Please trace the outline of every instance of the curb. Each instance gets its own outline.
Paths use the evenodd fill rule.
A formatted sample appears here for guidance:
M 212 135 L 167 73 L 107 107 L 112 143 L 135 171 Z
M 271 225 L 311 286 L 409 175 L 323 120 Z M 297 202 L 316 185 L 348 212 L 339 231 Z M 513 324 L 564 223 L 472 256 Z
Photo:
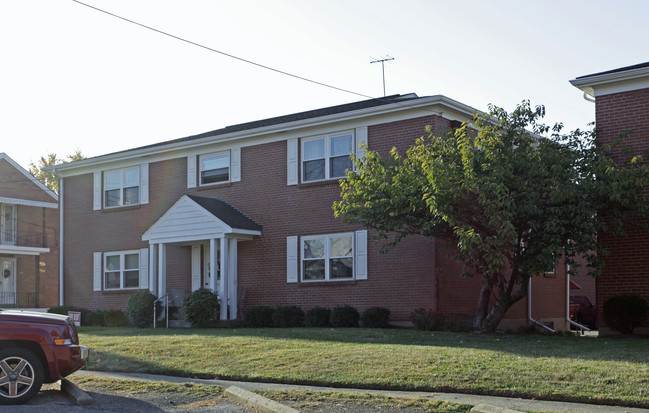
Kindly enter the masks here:
M 69 398 L 73 400 L 76 405 L 89 405 L 93 403 L 93 399 L 85 392 L 79 388 L 67 379 L 63 378 L 65 379 L 61 379 L 61 391 L 66 394 Z
M 517 410 L 513 410 L 511 409 L 498 407 L 485 404 L 480 404 L 473 407 L 470 411 L 470 413 L 522 413 Z
M 224 392 L 224 396 L 229 399 L 260 411 L 264 413 L 301 413 L 297 410 L 244 389 L 234 386 L 229 386 Z

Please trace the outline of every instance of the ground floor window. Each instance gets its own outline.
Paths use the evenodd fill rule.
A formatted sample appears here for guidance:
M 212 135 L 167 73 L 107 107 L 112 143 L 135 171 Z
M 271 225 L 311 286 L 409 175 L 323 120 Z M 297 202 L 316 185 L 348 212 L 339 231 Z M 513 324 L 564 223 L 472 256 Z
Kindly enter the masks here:
M 342 234 L 336 234 L 312 236 L 305 236 L 301 238 L 302 276 L 302 281 L 319 281 L 350 280 L 354 278 L 354 233 L 344 233 Z
M 134 251 L 111 252 L 104 254 L 104 289 L 108 290 L 133 288 L 136 289 L 140 287 L 140 252 L 136 250 Z

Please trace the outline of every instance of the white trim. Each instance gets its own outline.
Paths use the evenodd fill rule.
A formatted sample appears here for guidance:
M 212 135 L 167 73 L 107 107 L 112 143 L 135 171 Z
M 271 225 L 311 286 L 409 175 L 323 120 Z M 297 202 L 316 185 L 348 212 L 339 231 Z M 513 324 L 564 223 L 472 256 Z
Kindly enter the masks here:
M 38 201 L 34 201 L 30 200 L 14 198 L 4 197 L 0 196 L 0 203 L 9 204 L 28 206 L 40 207 L 45 208 L 58 209 L 58 203 L 54 203 Z
M 294 283 L 298 282 L 298 236 L 288 236 L 287 239 L 287 283 Z
M 157 295 L 157 287 L 156 283 L 157 277 L 157 244 L 150 243 L 149 248 L 149 290 L 155 295 Z
M 201 282 L 200 278 L 201 272 L 201 245 L 191 245 L 191 292 L 198 290 L 201 286 Z
M 241 148 L 232 148 L 230 155 L 230 182 L 237 182 L 241 181 Z
M 197 184 L 197 154 L 191 154 L 187 156 L 187 188 L 195 188 Z
M 102 172 L 93 172 L 93 210 L 102 210 Z
M 29 180 L 36 185 L 50 196 L 57 201 L 59 199 L 57 195 L 45 185 L 37 179 L 5 153 L 0 151 L 0 160 L 4 159 L 6 161 L 13 167 L 20 172 Z
M 157 287 L 158 299 L 166 295 L 166 276 L 167 278 L 166 269 L 166 245 L 163 243 L 159 243 L 157 248 L 158 250 L 158 263 L 157 267 L 158 271 L 158 282 Z
M 220 261 L 221 265 L 220 272 L 219 295 L 221 300 L 220 305 L 220 320 L 228 320 L 229 292 L 229 269 L 230 265 L 229 256 L 229 244 L 226 237 L 219 238 L 220 246 Z
M 298 171 L 299 167 L 298 162 L 298 138 L 292 138 L 287 140 L 287 185 L 289 186 L 298 184 Z
M 641 89 L 649 88 L 649 67 L 638 68 L 608 73 L 596 74 L 570 80 L 570 83 L 577 88 L 594 97 L 616 93 L 624 92 Z
M 362 148 L 362 144 L 368 145 L 368 126 L 358 127 L 355 130 L 355 154 L 358 159 L 364 159 L 364 153 Z
M 64 209 L 65 208 L 61 207 L 59 211 L 59 233 L 57 234 L 59 237 L 59 302 L 60 307 L 64 305 Z M 62 206 L 64 205 L 64 184 L 63 179 L 59 179 L 59 201 Z
M 149 163 L 144 163 L 140 165 L 140 177 L 139 200 L 139 204 L 149 204 Z
M 102 252 L 94 252 L 93 255 L 93 291 L 102 291 L 102 283 L 103 265 Z
M 149 273 L 148 269 L 149 261 L 149 248 L 141 248 L 139 256 L 139 289 L 149 289 Z
M 355 232 L 354 247 L 355 245 L 354 255 L 355 279 L 360 280 L 365 280 L 368 278 L 367 263 L 367 255 L 368 234 L 367 230 L 360 230 Z
M 16 246 L 0 244 L 0 254 L 28 255 L 35 256 L 46 253 L 50 252 L 49 248 L 24 247 L 20 246 Z

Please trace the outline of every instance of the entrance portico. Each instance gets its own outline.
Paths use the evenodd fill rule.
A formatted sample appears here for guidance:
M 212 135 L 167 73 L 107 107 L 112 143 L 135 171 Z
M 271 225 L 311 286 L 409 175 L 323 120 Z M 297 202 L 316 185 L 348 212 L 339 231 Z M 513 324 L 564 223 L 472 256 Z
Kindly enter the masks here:
M 191 246 L 191 291 L 205 286 L 218 293 L 221 302 L 220 313 L 220 320 L 236 319 L 238 312 L 238 289 L 237 272 L 238 242 L 246 241 L 261 235 L 262 226 L 256 223 L 226 202 L 217 198 L 207 198 L 188 195 L 184 195 L 155 223 L 143 234 L 142 239 L 149 242 L 149 277 L 148 288 L 160 298 L 167 294 L 167 268 L 166 249 L 168 245 Z

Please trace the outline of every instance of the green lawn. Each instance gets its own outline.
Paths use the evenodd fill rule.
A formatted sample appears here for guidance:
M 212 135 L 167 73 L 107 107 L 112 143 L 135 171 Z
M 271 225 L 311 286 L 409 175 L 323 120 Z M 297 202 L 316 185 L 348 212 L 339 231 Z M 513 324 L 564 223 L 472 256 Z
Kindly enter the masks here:
M 81 342 L 92 349 L 89 369 L 156 373 L 192 377 L 232 379 L 386 389 L 463 392 L 556 400 L 580 401 L 649 407 L 649 339 L 602 339 L 566 336 L 516 335 L 486 336 L 482 335 L 404 330 L 351 329 L 222 329 L 192 330 L 81 328 Z

